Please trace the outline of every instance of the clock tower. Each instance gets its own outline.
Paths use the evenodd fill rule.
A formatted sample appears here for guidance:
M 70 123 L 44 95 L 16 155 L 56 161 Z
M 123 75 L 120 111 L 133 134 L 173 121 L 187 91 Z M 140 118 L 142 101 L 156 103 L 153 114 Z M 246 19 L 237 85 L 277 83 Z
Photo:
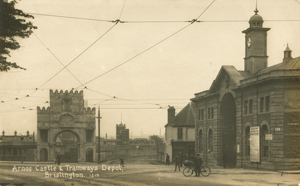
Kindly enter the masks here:
M 244 67 L 246 72 L 247 70 L 250 74 L 254 74 L 260 70 L 267 68 L 268 57 L 267 54 L 267 31 L 271 30 L 269 29 L 271 28 L 263 28 L 263 19 L 260 15 L 256 14 L 258 13 L 257 7 L 255 11 L 255 15 L 252 16 L 249 21 L 250 27 L 241 33 L 245 33 L 245 50 Z

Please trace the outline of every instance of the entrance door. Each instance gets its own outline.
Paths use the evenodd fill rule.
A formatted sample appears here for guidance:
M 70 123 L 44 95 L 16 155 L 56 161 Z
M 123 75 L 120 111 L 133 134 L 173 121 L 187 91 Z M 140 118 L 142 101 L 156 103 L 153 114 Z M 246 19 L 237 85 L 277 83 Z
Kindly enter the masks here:
M 44 148 L 40 150 L 40 161 L 48 161 L 48 150 Z
M 235 167 L 236 165 L 236 105 L 233 97 L 231 93 L 226 93 L 223 98 L 221 104 L 220 110 L 221 114 L 220 126 L 222 125 L 223 130 L 222 133 L 222 161 L 222 165 L 226 164 L 226 166 L 231 167 Z
M 90 148 L 86 150 L 86 162 L 93 162 L 93 150 L 94 149 Z
M 61 162 L 66 162 L 71 163 L 71 162 L 75 163 L 78 162 L 78 139 L 75 134 L 69 131 L 64 131 L 57 136 L 56 141 L 56 149 L 57 153 L 61 154 Z

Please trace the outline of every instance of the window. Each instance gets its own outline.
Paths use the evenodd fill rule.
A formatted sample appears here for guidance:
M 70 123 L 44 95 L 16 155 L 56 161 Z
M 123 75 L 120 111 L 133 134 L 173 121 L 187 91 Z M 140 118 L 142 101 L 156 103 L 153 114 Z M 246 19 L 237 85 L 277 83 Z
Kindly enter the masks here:
M 204 120 L 204 109 L 201 109 L 201 120 Z
M 177 131 L 177 135 L 178 139 L 182 139 L 183 137 L 183 129 L 182 128 L 178 128 Z
M 261 97 L 260 100 L 260 112 L 263 112 L 264 110 L 264 97 Z
M 261 131 L 261 152 L 262 150 L 261 154 L 263 157 L 267 157 L 269 153 L 268 154 L 269 149 L 268 140 L 265 140 L 266 133 L 267 135 L 268 133 L 268 129 L 267 125 L 263 125 Z
M 211 119 L 215 118 L 214 117 L 214 109 L 215 108 L 211 107 Z
M 247 114 L 248 112 L 248 100 L 244 101 L 244 114 Z
M 253 99 L 250 99 L 249 102 L 249 114 L 252 114 L 253 112 Z
M 86 130 L 86 142 L 92 142 L 92 140 L 94 135 L 94 131 L 92 130 Z
M 198 151 L 200 152 L 204 151 L 203 150 L 202 140 L 203 142 L 202 138 L 203 138 L 202 130 L 199 131 L 198 140 Z
M 198 120 L 201 120 L 201 109 L 199 109 L 198 114 Z
M 40 138 L 42 142 L 48 142 L 48 130 L 40 130 Z
M 246 156 L 250 156 L 250 127 L 248 127 L 250 126 L 246 127 L 245 134 L 245 143 L 246 145 L 245 144 L 246 149 L 245 150 L 245 154 Z
M 213 133 L 212 129 L 209 129 L 208 139 L 209 137 L 208 142 L 208 148 L 210 152 L 213 152 Z
M 270 109 L 270 96 L 266 96 L 265 99 L 265 110 L 267 113 Z
M 208 109 L 208 113 L 207 114 L 209 115 L 207 116 L 209 120 L 210 118 L 210 116 L 211 112 L 209 107 Z

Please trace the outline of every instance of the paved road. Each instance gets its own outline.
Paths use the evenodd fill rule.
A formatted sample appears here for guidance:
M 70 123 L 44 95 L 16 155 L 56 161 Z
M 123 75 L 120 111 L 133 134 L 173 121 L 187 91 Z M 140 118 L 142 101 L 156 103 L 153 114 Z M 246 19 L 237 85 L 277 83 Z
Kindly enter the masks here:
M 107 162 L 100 165 L 91 163 L 70 163 L 72 164 L 63 163 L 60 168 L 56 164 L 25 162 L 22 164 L 18 162 L 0 162 L 0 183 L 9 183 L 9 185 L 20 183 L 24 183 L 25 186 L 30 185 L 54 186 L 89 185 L 101 185 L 105 186 L 118 185 L 130 186 L 135 185 L 139 186 L 150 185 L 203 185 L 208 186 L 212 185 L 216 186 L 227 185 L 278 185 L 282 186 L 295 185 L 297 186 L 300 181 L 300 174 L 285 174 L 281 176 L 280 172 L 233 169 L 223 169 L 219 167 L 212 168 L 212 174 L 208 177 L 184 177 L 181 171 L 174 171 L 174 165 L 167 166 L 157 163 L 154 159 L 140 158 L 135 158 L 133 159 L 125 159 L 125 167 L 120 168 L 118 165 L 118 161 Z

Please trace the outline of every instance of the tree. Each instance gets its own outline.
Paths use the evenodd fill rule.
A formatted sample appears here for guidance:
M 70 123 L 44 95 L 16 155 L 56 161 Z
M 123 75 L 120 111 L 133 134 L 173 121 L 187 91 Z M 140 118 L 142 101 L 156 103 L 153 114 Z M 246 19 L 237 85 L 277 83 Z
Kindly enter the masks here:
M 33 15 L 26 14 L 21 10 L 15 8 L 16 3 L 17 5 L 17 0 L 0 0 L 0 71 L 7 71 L 13 68 L 21 69 L 26 70 L 25 68 L 19 66 L 14 62 L 9 62 L 5 56 L 10 56 L 10 50 L 15 50 L 20 48 L 19 44 L 15 38 L 18 37 L 23 38 L 27 38 L 33 33 L 33 29 L 37 29 L 37 27 L 33 25 L 30 21 L 26 21 L 25 18 L 30 18 L 34 19 Z
M 154 140 L 157 148 L 157 156 L 159 156 L 159 153 L 162 153 L 164 145 L 164 139 L 156 135 L 153 135 L 149 136 L 150 141 L 151 140 Z

